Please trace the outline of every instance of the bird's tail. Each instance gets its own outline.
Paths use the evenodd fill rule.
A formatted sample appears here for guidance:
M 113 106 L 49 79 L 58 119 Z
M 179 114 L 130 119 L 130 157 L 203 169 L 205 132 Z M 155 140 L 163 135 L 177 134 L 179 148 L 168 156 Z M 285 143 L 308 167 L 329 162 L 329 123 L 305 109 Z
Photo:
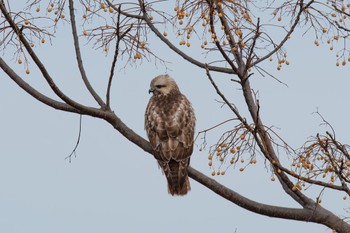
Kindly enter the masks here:
M 187 168 L 189 164 L 189 159 L 179 161 L 171 160 L 168 164 L 169 172 L 165 172 L 166 178 L 167 176 L 168 186 L 168 190 L 169 194 L 174 195 L 182 196 L 187 194 L 190 190 L 191 189 L 189 179 L 187 172 Z
M 168 190 L 169 194 L 174 195 L 182 196 L 187 194 L 191 189 L 189 179 L 189 178 L 186 174 L 186 177 L 184 177 L 184 182 L 181 183 L 177 182 L 169 182 L 169 179 L 168 182 Z

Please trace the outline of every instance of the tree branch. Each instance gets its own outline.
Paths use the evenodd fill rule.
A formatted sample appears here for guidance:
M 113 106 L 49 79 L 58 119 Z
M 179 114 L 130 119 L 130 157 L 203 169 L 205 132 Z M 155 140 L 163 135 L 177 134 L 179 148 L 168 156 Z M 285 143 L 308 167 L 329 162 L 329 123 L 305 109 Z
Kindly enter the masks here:
M 222 93 L 212 78 L 209 70 L 206 65 L 206 74 L 209 80 L 216 91 L 217 93 L 227 105 L 230 109 L 244 125 L 248 130 L 253 131 L 253 130 L 246 121 L 240 114 L 237 109 L 233 106 L 232 105 Z
M 3 71 L 20 87 L 34 98 L 40 102 L 41 102 L 55 109 L 74 113 L 80 113 L 80 111 L 65 103 L 57 101 L 46 96 L 39 92 L 23 80 L 20 76 L 16 74 L 14 70 L 12 70 L 4 60 L 0 57 L 0 66 Z
M 180 56 L 189 62 L 201 68 L 205 68 L 206 64 L 207 63 L 202 63 L 188 55 L 176 47 L 176 46 L 163 36 L 163 34 L 157 29 L 149 18 L 146 9 L 142 0 L 139 0 L 139 2 L 143 15 L 142 14 L 142 19 L 146 22 L 149 27 L 161 41 L 165 43 L 168 47 Z M 232 69 L 228 68 L 213 66 L 208 66 L 209 70 L 218 72 L 231 74 L 235 74 L 235 73 Z
M 65 159 L 68 159 L 71 164 L 72 157 L 74 153 L 75 157 L 76 157 L 76 151 L 79 145 L 81 137 L 82 127 L 82 115 L 80 115 L 79 120 L 79 126 L 78 137 L 75 145 L 72 151 Z
M 312 210 L 303 209 L 299 208 L 288 208 L 276 206 L 268 205 L 253 201 L 224 186 L 213 179 L 209 178 L 193 168 L 189 166 L 188 171 L 189 176 L 201 184 L 210 189 L 214 192 L 220 196 L 241 207 L 245 209 L 253 212 L 259 214 L 267 216 L 272 217 L 305 221 L 309 221 L 312 217 L 313 213 Z
M 106 100 L 107 108 L 110 109 L 110 91 L 112 83 L 113 78 L 114 76 L 114 72 L 117 60 L 118 59 L 119 49 L 120 42 L 125 35 L 132 29 L 132 25 L 124 32 L 121 35 L 120 28 L 120 23 L 121 7 L 119 6 L 118 10 L 117 27 L 116 29 L 117 39 L 114 54 L 114 55 L 110 71 L 110 75 L 108 81 L 106 95 Z
M 91 85 L 87 77 L 83 63 L 81 55 L 79 41 L 77 33 L 76 26 L 74 10 L 74 5 L 73 0 L 69 0 L 69 9 L 71 22 L 71 26 L 74 43 L 74 45 L 76 56 L 78 67 L 81 74 L 81 77 L 85 85 L 90 93 L 97 102 L 104 109 L 106 105 L 100 97 L 95 91 Z
M 254 135 L 260 149 L 265 156 L 274 166 L 275 174 L 278 178 L 284 190 L 304 208 L 300 209 L 293 209 L 266 205 L 258 203 L 241 196 L 233 191 L 211 179 L 208 177 L 204 178 L 200 173 L 189 167 L 189 176 L 207 187 L 219 195 L 232 202 L 250 211 L 260 214 L 272 217 L 291 219 L 303 221 L 309 221 L 322 224 L 334 229 L 334 222 L 340 223 L 336 227 L 339 232 L 349 232 L 350 228 L 350 225 L 339 218 L 329 211 L 325 209 L 303 194 L 298 190 L 293 190 L 293 184 L 283 172 L 277 173 L 278 168 L 284 168 L 280 165 L 279 160 L 274 151 L 270 140 L 267 138 L 266 131 L 261 128 L 263 125 L 259 116 L 258 115 L 258 108 L 254 101 L 249 84 L 249 79 L 242 85 L 247 104 L 257 128 L 257 130 Z M 227 99 L 223 95 L 213 81 L 208 70 L 207 71 L 207 75 L 217 92 L 229 106 L 231 106 Z M 241 120 L 239 115 L 234 111 L 237 117 Z M 258 206 L 257 210 L 254 206 Z M 245 120 L 242 122 L 246 124 Z
M 235 74 L 239 74 L 238 69 L 231 59 L 230 59 L 226 53 L 223 49 L 216 37 L 216 31 L 214 25 L 214 15 L 213 17 L 214 11 L 214 6 L 213 2 L 211 2 L 209 7 L 210 9 L 209 17 L 210 19 L 210 27 L 211 31 L 215 36 L 214 40 L 215 42 L 216 47 L 217 47 L 221 54 L 229 65 Z M 205 68 L 207 70 L 208 70 L 208 66 L 206 63 Z M 224 20 L 223 18 L 222 20 Z
M 247 77 L 241 77 L 246 81 L 242 82 L 241 81 L 242 85 L 243 95 L 249 111 L 252 118 L 256 127 L 254 135 L 260 149 L 263 154 L 264 154 L 265 158 L 269 160 L 271 164 L 278 164 L 280 163 L 272 144 L 267 133 L 264 128 L 261 118 L 258 114 L 259 112 L 259 108 L 257 104 L 254 99 L 250 85 L 250 83 Z M 277 166 L 273 166 L 274 171 L 282 186 L 286 193 L 290 196 L 301 205 L 304 207 L 311 206 L 316 206 L 317 204 L 298 190 L 293 190 L 294 185 L 292 181 L 288 177 L 284 172 L 278 172 Z
M 267 59 L 272 55 L 278 51 L 286 42 L 294 31 L 300 20 L 301 15 L 304 10 L 310 5 L 311 5 L 313 1 L 310 1 L 305 7 L 303 1 L 304 0 L 301 0 L 299 4 L 299 11 L 293 24 L 284 38 L 271 52 L 252 63 L 251 67 L 252 66 L 254 66 L 263 61 Z

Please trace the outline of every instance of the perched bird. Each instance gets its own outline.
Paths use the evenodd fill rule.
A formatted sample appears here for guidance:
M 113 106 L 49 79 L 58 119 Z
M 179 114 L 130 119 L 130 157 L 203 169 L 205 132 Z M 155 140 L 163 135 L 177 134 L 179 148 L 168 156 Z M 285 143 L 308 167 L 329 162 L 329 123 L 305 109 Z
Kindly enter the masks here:
M 150 99 L 145 112 L 145 127 L 154 155 L 163 171 L 168 181 L 168 192 L 172 195 L 186 195 L 190 189 L 190 185 L 187 171 L 190 161 L 190 157 L 193 151 L 195 123 L 196 120 L 193 108 L 188 100 L 180 91 L 174 79 L 167 74 L 157 76 L 151 81 L 149 93 L 154 93 Z

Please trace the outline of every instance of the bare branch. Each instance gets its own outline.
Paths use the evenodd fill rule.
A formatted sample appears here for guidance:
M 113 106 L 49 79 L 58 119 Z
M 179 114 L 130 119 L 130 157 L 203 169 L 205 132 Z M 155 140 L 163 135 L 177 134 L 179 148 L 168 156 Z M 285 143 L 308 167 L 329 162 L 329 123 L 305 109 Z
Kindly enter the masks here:
M 231 110 L 237 117 L 246 127 L 247 129 L 252 130 L 253 130 L 247 123 L 246 121 L 240 114 L 236 108 L 232 106 L 232 105 L 227 99 L 221 92 L 216 84 L 212 78 L 209 70 L 206 65 L 206 72 L 207 76 L 217 93 L 223 100 Z
M 203 133 L 205 133 L 224 124 L 231 121 L 236 120 L 237 120 L 236 118 L 233 118 L 226 120 L 213 126 L 203 130 L 199 131 L 196 137 L 194 141 L 196 141 L 196 138 L 198 138 L 199 135 Z
M 34 98 L 43 103 L 53 108 L 64 111 L 75 113 L 81 113 L 79 110 L 65 103 L 57 101 L 46 96 L 36 90 L 23 80 L 20 76 L 16 74 L 14 70 L 12 70 L 4 60 L 0 57 L 0 66 L 3 71 L 20 87 Z
M 245 197 L 215 181 L 215 180 L 208 177 L 191 167 L 189 167 L 188 170 L 189 176 L 213 191 L 214 192 L 219 195 L 241 207 L 250 211 L 264 215 L 272 217 L 291 219 L 298 220 L 309 220 L 313 214 L 309 211 L 311 210 L 296 208 L 288 208 L 268 205 L 256 202 Z
M 69 0 L 69 9 L 71 22 L 71 26 L 74 43 L 74 45 L 76 56 L 77 61 L 80 73 L 81 73 L 81 77 L 85 85 L 90 93 L 97 102 L 102 108 L 105 108 L 105 104 L 106 105 L 100 97 L 95 91 L 91 85 L 87 77 L 83 63 L 81 55 L 79 41 L 76 28 L 75 16 L 74 9 L 74 5 L 73 0 Z

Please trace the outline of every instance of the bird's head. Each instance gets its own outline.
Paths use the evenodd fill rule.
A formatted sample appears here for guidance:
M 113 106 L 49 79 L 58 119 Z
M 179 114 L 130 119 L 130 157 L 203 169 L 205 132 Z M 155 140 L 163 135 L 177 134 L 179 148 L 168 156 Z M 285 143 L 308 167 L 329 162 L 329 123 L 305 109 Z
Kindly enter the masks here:
M 172 78 L 167 74 L 163 75 L 160 75 L 154 78 L 151 82 L 149 92 L 150 94 L 151 92 L 156 96 L 162 95 L 166 95 L 168 94 L 172 91 L 179 91 L 179 89 L 174 79 Z

